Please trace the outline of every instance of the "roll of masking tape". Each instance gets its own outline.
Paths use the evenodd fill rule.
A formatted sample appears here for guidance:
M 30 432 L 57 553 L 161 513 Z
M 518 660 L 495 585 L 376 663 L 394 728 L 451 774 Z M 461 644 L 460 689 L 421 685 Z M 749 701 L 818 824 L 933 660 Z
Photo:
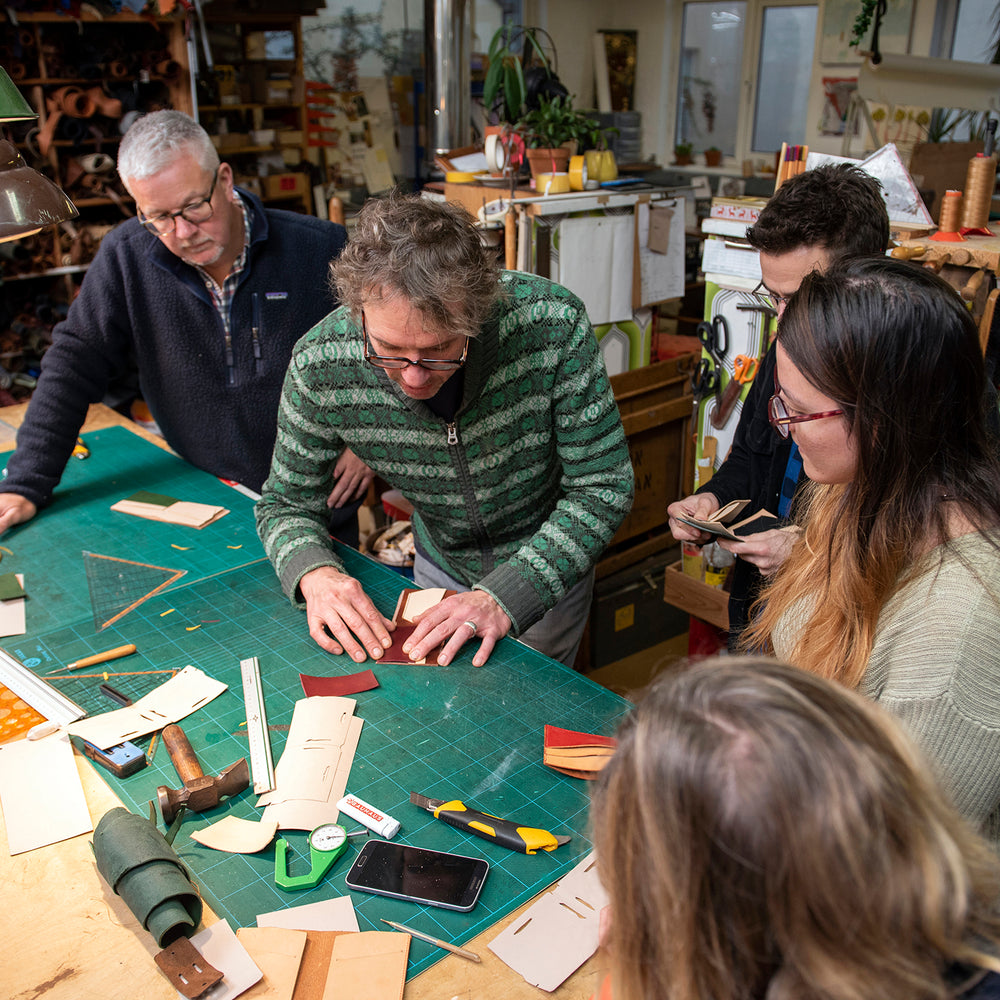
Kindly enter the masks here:
M 570 158 L 569 167 L 569 177 L 571 189 L 575 191 L 581 191 L 585 189 L 588 176 L 586 160 L 585 155 L 575 155 Z
M 447 171 L 445 177 L 446 183 L 470 183 L 475 181 L 480 175 L 476 173 L 468 171 Z
M 485 137 L 484 150 L 488 168 L 493 173 L 502 174 L 506 167 L 507 161 L 507 151 L 500 136 L 496 134 L 492 134 Z
M 552 195 L 556 194 L 567 193 L 571 190 L 570 183 L 570 178 L 568 172 L 558 172 L 554 173 L 541 173 L 536 176 L 536 191 L 544 195 Z

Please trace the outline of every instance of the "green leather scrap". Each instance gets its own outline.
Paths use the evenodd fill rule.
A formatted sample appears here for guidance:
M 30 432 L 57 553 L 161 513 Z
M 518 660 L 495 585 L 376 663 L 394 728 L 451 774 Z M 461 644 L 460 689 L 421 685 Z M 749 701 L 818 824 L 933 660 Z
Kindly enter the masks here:
M 153 824 L 123 808 L 114 808 L 104 815 L 95 828 L 93 842 L 95 856 L 100 873 L 162 948 L 182 935 L 189 936 L 200 923 L 203 908 L 201 900 L 177 854 Z

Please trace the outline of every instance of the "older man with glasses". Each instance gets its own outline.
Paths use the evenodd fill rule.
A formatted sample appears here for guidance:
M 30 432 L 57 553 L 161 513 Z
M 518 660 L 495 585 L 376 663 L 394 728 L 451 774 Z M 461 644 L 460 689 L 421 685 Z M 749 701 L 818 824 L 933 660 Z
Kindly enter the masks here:
M 142 396 L 166 440 L 177 453 L 203 470 L 259 491 L 269 469 L 281 386 L 294 343 L 337 303 L 329 290 L 329 265 L 346 244 L 345 228 L 310 216 L 265 208 L 255 195 L 235 187 L 232 168 L 221 161 L 206 131 L 181 111 L 158 111 L 138 119 L 119 144 L 118 171 L 136 206 L 136 218 L 125 221 L 105 237 L 64 322 L 57 325 L 0 491 L 0 532 L 27 519 L 50 502 L 90 405 L 104 398 L 110 383 L 136 371 Z M 351 455 L 346 455 L 327 483 L 330 506 L 353 513 L 351 501 L 366 488 L 372 474 Z
M 413 502 L 417 585 L 458 591 L 425 613 L 401 649 L 417 662 L 443 642 L 437 662 L 447 666 L 466 642 L 476 640 L 472 663 L 482 666 L 501 637 L 510 634 L 571 666 L 589 613 L 595 564 L 632 505 L 633 473 L 619 413 L 584 304 L 568 290 L 537 276 L 501 270 L 471 218 L 460 206 L 395 195 L 365 204 L 348 246 L 331 269 L 343 305 L 297 344 L 283 391 L 272 469 L 257 507 L 258 530 L 287 595 L 305 609 L 310 635 L 328 652 L 378 660 L 390 644 L 390 625 L 339 559 L 323 528 L 324 481 L 347 447 Z

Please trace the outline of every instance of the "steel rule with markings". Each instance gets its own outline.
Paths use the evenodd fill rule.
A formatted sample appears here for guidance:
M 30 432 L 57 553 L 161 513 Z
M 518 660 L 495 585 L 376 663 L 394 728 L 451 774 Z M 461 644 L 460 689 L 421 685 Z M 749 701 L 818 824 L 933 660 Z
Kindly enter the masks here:
M 86 715 L 86 711 L 32 671 L 6 650 L 0 648 L 0 684 L 2 684 L 51 722 L 64 725 L 77 720 Z
M 258 657 L 251 657 L 240 662 L 246 713 L 246 720 L 249 743 L 249 752 L 254 790 L 255 794 L 263 794 L 275 788 L 274 768 L 268 731 L 260 674 Z

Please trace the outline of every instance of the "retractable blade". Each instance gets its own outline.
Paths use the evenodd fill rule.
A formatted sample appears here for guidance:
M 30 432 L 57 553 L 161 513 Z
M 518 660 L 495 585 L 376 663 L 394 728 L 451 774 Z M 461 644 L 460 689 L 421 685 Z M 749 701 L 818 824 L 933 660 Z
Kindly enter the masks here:
M 431 813 L 437 818 L 452 826 L 521 853 L 534 854 L 539 850 L 552 851 L 568 842 L 571 838 L 567 836 L 557 836 L 546 830 L 525 826 L 515 822 L 470 809 L 460 800 L 445 801 L 431 798 L 412 791 L 410 797 L 411 803 Z

